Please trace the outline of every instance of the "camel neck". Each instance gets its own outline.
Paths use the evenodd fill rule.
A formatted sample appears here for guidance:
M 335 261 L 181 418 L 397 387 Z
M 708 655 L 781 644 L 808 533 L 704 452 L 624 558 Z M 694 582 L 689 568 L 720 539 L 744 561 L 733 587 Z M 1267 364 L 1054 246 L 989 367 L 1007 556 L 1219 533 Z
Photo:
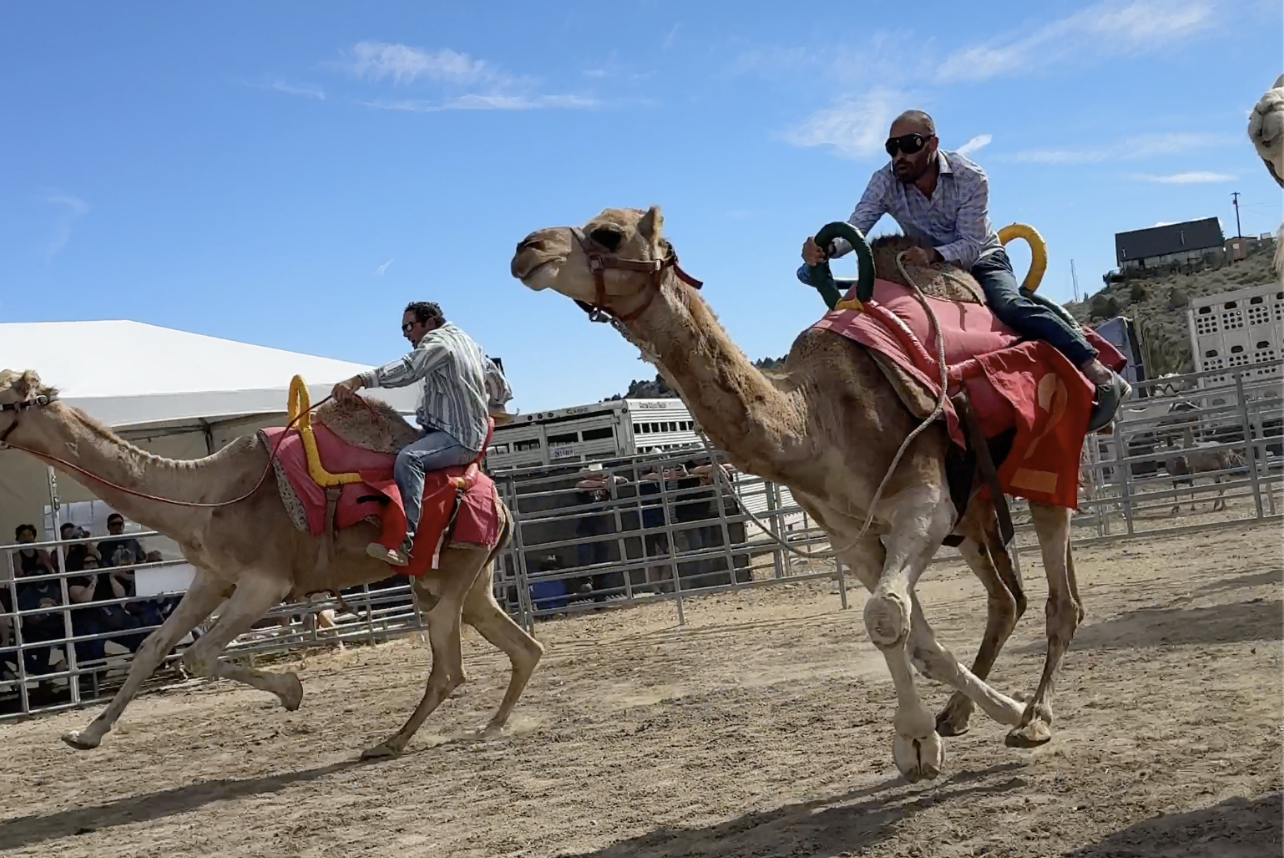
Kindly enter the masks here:
M 778 389 L 733 343 L 700 296 L 669 273 L 658 296 L 640 317 L 627 325 L 630 334 L 652 350 L 664 375 L 674 385 L 702 428 L 716 445 L 727 452 L 736 464 L 768 479 L 782 480 L 784 460 L 804 443 L 804 408 L 799 398 Z
M 208 511 L 137 497 L 129 492 L 138 492 L 177 501 L 209 502 L 205 495 L 210 489 L 223 493 L 232 488 L 210 479 L 203 472 L 214 457 L 195 460 L 170 460 L 132 446 L 77 410 L 59 402 L 39 410 L 27 412 L 11 441 L 30 450 L 106 502 L 116 511 L 147 528 L 167 533 L 181 533 L 191 529 L 195 519 Z M 65 466 L 63 462 L 76 466 L 98 478 L 94 479 Z

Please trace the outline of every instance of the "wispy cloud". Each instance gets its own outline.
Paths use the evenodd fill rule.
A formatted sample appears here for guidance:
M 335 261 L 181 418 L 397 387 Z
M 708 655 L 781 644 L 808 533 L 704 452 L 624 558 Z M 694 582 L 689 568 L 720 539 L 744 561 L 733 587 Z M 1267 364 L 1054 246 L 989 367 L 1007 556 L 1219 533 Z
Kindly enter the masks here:
M 662 52 L 667 52 L 672 46 L 681 27 L 681 23 L 677 23 L 671 27 L 663 41 L 660 48 Z
M 992 135 L 987 133 L 975 136 L 970 139 L 955 150 L 957 152 L 964 155 L 970 154 L 986 146 L 992 141 Z
M 237 81 L 238 85 L 259 89 L 275 91 L 291 95 L 310 98 L 317 100 L 325 100 L 326 96 L 324 91 L 321 87 L 308 84 L 295 84 L 279 78 L 273 78 L 264 81 L 256 82 L 244 80 Z
M 69 242 L 73 223 L 89 211 L 89 206 L 84 200 L 69 194 L 55 192 L 44 195 L 44 201 L 59 208 L 59 213 L 53 236 L 45 248 L 46 261 L 50 260 Z
M 1214 183 L 1232 181 L 1237 178 L 1234 174 L 1221 173 L 1208 171 L 1189 171 L 1162 175 L 1144 173 L 1134 174 L 1129 178 L 1138 181 L 1166 184 L 1191 184 Z
M 379 266 L 372 272 L 373 276 L 378 276 L 382 277 L 385 272 L 394 260 L 390 258 L 389 260 Z
M 455 110 L 509 110 L 564 109 L 589 109 L 599 105 L 595 99 L 574 95 L 557 95 L 527 96 L 470 94 L 456 98 L 438 101 L 411 99 L 393 100 L 376 100 L 364 102 L 367 107 L 384 110 L 425 113 Z
M 786 142 L 799 147 L 829 147 L 839 156 L 859 160 L 881 153 L 889 125 L 904 99 L 904 95 L 884 90 L 877 90 L 814 112 L 800 125 L 785 132 L 783 137 Z
M 1171 132 L 1132 136 L 1112 145 L 1100 147 L 1053 149 L 1033 149 L 1020 151 L 1003 159 L 1024 163 L 1059 164 L 1077 164 L 1135 160 L 1236 144 L 1239 140 L 1225 135 L 1189 132 Z
M 1034 28 L 1024 27 L 984 44 L 966 46 L 951 53 L 937 68 L 935 76 L 939 82 L 978 82 L 998 77 L 1041 70 L 1052 65 L 1091 58 L 1139 54 L 1183 41 L 1216 25 L 1218 20 L 1214 13 L 1214 0 L 1107 0 Z
M 370 80 L 392 79 L 395 84 L 409 84 L 420 78 L 435 82 L 462 85 L 491 84 L 510 85 L 516 82 L 514 78 L 482 60 L 474 58 L 465 53 L 446 48 L 431 50 L 394 43 L 374 41 L 362 41 L 355 44 L 350 52 L 350 58 L 342 65 L 359 78 Z

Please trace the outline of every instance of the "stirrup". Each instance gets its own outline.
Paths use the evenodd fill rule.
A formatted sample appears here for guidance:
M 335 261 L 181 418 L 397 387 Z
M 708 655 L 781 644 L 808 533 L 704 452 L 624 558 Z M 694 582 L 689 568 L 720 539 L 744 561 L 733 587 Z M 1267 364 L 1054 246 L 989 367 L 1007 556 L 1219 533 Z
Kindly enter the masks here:
M 1112 378 L 1109 383 L 1096 386 L 1097 397 L 1090 415 L 1087 430 L 1090 433 L 1096 432 L 1108 425 L 1116 418 L 1118 411 L 1122 404 L 1132 393 L 1132 387 L 1127 380 L 1117 373 L 1112 372 Z

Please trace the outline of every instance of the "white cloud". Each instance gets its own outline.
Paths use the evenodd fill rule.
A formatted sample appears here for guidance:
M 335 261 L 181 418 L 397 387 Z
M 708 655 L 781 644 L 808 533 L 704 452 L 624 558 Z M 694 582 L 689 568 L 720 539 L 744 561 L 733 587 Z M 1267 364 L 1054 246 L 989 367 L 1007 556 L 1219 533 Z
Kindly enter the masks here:
M 393 263 L 393 259 L 390 259 L 379 266 L 372 272 L 373 276 L 383 276 L 388 267 Z
M 1134 160 L 1230 145 L 1239 142 L 1227 135 L 1187 132 L 1170 132 L 1132 136 L 1112 145 L 1098 147 L 1055 149 L 1034 149 L 1020 151 L 1005 159 L 1023 163 L 1062 164 L 1076 164 Z
M 471 85 L 486 83 L 505 85 L 513 83 L 512 78 L 484 61 L 450 49 L 429 50 L 400 44 L 375 41 L 361 41 L 352 46 L 352 60 L 345 65 L 352 74 L 364 79 L 381 80 L 390 76 L 395 84 L 409 84 L 420 78 L 440 83 Z
M 1133 174 L 1131 178 L 1138 181 L 1167 184 L 1190 184 L 1213 183 L 1232 181 L 1237 178 L 1235 175 L 1208 171 L 1189 171 L 1170 174 L 1160 175 L 1141 173 L 1143 174 Z
M 455 98 L 439 101 L 412 99 L 367 101 L 365 105 L 375 109 L 424 113 L 457 110 L 524 110 L 547 109 L 588 109 L 598 106 L 598 102 L 592 98 L 574 95 L 549 95 L 535 96 L 470 94 Z
M 45 202 L 57 206 L 61 209 L 55 229 L 54 235 L 46 247 L 46 262 L 62 249 L 69 241 L 73 223 L 89 211 L 89 206 L 85 201 L 72 195 L 54 192 L 46 194 L 44 198 Z
M 276 91 L 281 93 L 320 100 L 325 100 L 326 96 L 324 91 L 321 87 L 308 84 L 294 84 L 279 78 L 273 78 L 258 83 L 242 80 L 236 82 L 240 85 L 260 89 Z
M 1021 28 L 988 43 L 963 47 L 950 54 L 937 68 L 935 77 L 940 82 L 982 81 L 1001 76 L 1037 71 L 1058 63 L 1080 62 L 1093 56 L 1117 56 L 1142 53 L 1185 40 L 1218 24 L 1214 13 L 1214 0 L 1106 0 L 1032 29 Z
M 860 160 L 882 153 L 887 131 L 892 118 L 900 112 L 897 106 L 902 96 L 892 92 L 877 90 L 815 112 L 799 126 L 785 132 L 784 140 L 793 145 L 803 147 L 827 146 L 843 157 Z
M 992 140 L 992 134 L 982 134 L 973 137 L 962 145 L 958 147 L 955 151 L 966 156 L 980 149 L 989 144 Z

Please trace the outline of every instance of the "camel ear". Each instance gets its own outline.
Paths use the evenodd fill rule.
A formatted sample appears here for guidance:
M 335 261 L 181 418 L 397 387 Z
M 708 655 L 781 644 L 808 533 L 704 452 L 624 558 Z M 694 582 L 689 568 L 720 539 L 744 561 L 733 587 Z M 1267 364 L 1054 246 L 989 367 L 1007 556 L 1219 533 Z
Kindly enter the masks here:
M 33 370 L 25 370 L 14 384 L 14 388 L 23 396 L 28 396 L 41 389 L 41 381 L 37 372 Z
M 663 225 L 663 218 L 659 206 L 652 205 L 638 223 L 638 232 L 652 245 L 657 246 Z

